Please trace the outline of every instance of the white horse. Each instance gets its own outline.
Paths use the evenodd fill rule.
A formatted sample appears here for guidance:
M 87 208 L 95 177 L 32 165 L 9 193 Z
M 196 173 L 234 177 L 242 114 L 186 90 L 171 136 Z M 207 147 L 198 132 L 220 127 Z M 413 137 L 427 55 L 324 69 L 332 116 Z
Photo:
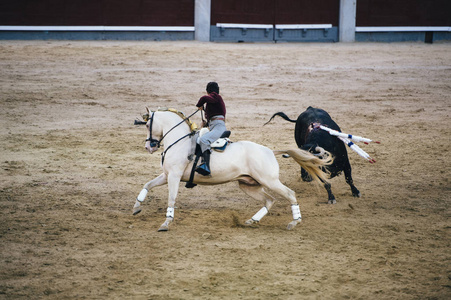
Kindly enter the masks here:
M 306 151 L 298 149 L 290 150 L 272 151 L 266 147 L 249 141 L 231 142 L 223 152 L 212 151 L 210 163 L 211 176 L 207 177 L 196 173 L 193 180 L 194 184 L 207 185 L 213 185 L 226 183 L 232 181 L 238 181 L 240 187 L 245 193 L 254 198 L 265 202 L 265 206 L 261 209 L 250 219 L 244 223 L 248 225 L 259 222 L 268 212 L 276 199 L 266 191 L 272 191 L 290 202 L 293 218 L 286 229 L 291 230 L 301 221 L 301 213 L 294 192 L 279 181 L 279 166 L 274 154 L 288 154 L 318 181 L 326 181 L 327 175 L 321 169 L 332 161 L 319 158 Z M 141 212 L 141 204 L 144 200 L 149 190 L 157 186 L 168 184 L 169 193 L 166 220 L 157 231 L 167 231 L 174 218 L 175 204 L 180 182 L 188 182 L 193 164 L 189 158 L 192 154 L 193 144 L 196 140 L 191 134 L 190 121 L 171 110 L 166 109 L 151 112 L 147 109 L 150 117 L 146 125 L 148 131 L 145 147 L 151 154 L 159 149 L 160 142 L 164 141 L 164 150 L 162 160 L 163 173 L 154 179 L 146 183 L 137 198 L 133 210 L 133 215 Z

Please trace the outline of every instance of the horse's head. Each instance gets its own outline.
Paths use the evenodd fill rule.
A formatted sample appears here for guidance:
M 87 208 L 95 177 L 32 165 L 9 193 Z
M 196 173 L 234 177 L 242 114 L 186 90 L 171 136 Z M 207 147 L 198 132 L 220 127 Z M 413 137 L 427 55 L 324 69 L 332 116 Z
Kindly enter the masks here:
M 189 119 L 194 113 L 191 116 L 187 117 L 181 112 L 170 108 L 160 108 L 156 111 L 151 111 L 146 107 L 147 114 L 142 117 L 146 123 L 147 133 L 148 131 L 145 147 L 151 154 L 158 150 L 163 140 L 167 141 L 170 144 L 168 149 L 181 140 L 192 135 L 197 128 L 196 124 L 189 121 Z M 171 133 L 171 135 L 167 134 Z
M 149 116 L 146 124 L 147 132 L 147 137 L 145 145 L 145 149 L 151 154 L 156 151 L 157 151 L 160 146 L 161 137 L 163 133 L 162 127 L 160 126 L 161 122 L 158 122 L 155 117 L 155 112 L 150 111 L 147 107 L 148 116 Z

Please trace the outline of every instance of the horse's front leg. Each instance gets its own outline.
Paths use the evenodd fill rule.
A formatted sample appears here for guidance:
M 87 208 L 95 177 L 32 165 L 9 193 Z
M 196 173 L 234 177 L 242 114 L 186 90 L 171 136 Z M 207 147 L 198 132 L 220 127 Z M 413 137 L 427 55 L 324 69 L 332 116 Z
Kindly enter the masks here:
M 174 217 L 175 203 L 178 192 L 180 180 L 181 180 L 181 175 L 179 175 L 169 174 L 168 179 L 168 186 L 169 192 L 168 201 L 168 205 L 165 222 L 161 225 L 158 231 L 168 231 L 169 229 L 169 225 L 172 221 L 173 223 Z
M 148 191 L 154 187 L 162 185 L 167 183 L 167 178 L 166 174 L 163 173 L 156 178 L 146 183 L 137 198 L 135 204 L 133 208 L 133 215 L 135 215 L 141 212 L 141 204 L 145 199 L 147 195 Z

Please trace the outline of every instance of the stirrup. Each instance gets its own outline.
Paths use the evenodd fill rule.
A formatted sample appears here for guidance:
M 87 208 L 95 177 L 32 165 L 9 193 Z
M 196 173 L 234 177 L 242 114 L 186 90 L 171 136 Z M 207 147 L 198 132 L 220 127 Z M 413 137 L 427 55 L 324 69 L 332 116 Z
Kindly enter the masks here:
M 204 162 L 203 164 L 202 164 L 198 167 L 196 168 L 196 172 L 204 176 L 209 176 L 211 173 L 208 167 Z
M 187 182 L 185 185 L 186 188 L 193 188 L 198 185 L 196 184 L 191 182 Z

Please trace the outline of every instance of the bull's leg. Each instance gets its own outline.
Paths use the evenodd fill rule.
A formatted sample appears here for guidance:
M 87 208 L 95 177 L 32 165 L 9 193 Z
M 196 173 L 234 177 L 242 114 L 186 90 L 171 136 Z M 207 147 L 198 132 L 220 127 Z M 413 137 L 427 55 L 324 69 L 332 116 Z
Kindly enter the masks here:
M 301 179 L 305 182 L 311 182 L 313 180 L 310 174 L 301 167 Z
M 331 190 L 331 184 L 329 183 L 325 183 L 324 186 L 328 194 L 328 204 L 336 204 L 336 200 L 334 195 L 333 194 Z
M 181 176 L 170 174 L 168 176 L 168 186 L 169 192 L 168 201 L 168 205 L 165 222 L 161 225 L 158 231 L 168 231 L 169 229 L 169 224 L 173 222 L 174 218 L 175 202 L 177 195 Z
M 348 159 L 345 163 L 344 169 L 345 179 L 347 183 L 350 187 L 352 192 L 352 195 L 355 197 L 360 197 L 361 195 L 359 190 L 357 189 L 353 183 L 353 181 L 351 173 L 351 167 Z
M 361 193 L 360 192 L 355 186 L 353 183 L 352 177 L 344 177 L 346 178 L 346 182 L 350 185 L 352 193 L 353 196 L 356 197 L 361 197 Z
M 137 198 L 135 204 L 133 208 L 133 215 L 135 215 L 141 212 L 141 204 L 145 199 L 147 195 L 148 191 L 154 187 L 162 185 L 167 183 L 167 178 L 165 174 L 163 173 L 156 178 L 146 183 Z
M 246 225 L 251 225 L 258 222 L 268 213 L 270 209 L 273 205 L 275 201 L 274 197 L 265 192 L 264 188 L 260 185 L 250 185 L 243 182 L 239 182 L 239 187 L 248 195 L 253 198 L 257 200 L 264 201 L 266 205 L 258 211 L 253 217 L 245 222 Z
M 328 194 L 328 203 L 331 204 L 336 204 L 336 200 L 331 190 L 331 184 L 329 183 L 324 183 L 324 186 Z M 312 180 L 312 178 L 310 174 L 302 168 L 301 169 L 301 177 L 304 182 L 311 182 Z

